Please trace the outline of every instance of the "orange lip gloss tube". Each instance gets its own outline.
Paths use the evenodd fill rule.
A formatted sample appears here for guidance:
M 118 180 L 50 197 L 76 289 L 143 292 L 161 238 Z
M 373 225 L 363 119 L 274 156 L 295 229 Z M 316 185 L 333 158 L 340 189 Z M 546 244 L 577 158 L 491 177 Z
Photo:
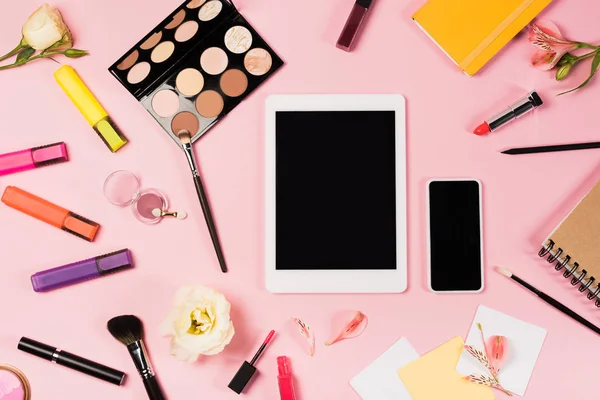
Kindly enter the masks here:
M 1 200 L 8 206 L 74 235 L 91 242 L 95 237 L 100 225 L 94 222 L 36 196 L 23 190 L 13 186 L 8 186 L 5 190 Z

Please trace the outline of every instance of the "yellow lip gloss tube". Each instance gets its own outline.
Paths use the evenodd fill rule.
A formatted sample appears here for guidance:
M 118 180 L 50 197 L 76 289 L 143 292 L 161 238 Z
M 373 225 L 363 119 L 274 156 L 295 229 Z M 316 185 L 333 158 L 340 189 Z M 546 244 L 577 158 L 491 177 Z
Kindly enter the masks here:
M 57 82 L 69 97 L 82 114 L 112 152 L 116 152 L 128 142 L 127 138 L 123 135 L 102 106 L 91 92 L 72 67 L 64 65 L 55 72 L 54 76 Z

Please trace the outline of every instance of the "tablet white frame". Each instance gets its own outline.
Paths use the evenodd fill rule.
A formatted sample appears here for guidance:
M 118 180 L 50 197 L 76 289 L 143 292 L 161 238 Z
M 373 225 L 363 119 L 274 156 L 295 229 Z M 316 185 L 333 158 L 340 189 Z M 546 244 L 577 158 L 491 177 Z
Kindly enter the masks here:
M 428 286 L 429 290 L 433 293 L 440 294 L 475 294 L 483 292 L 485 287 L 484 264 L 483 228 L 483 212 L 482 208 L 483 204 L 482 197 L 482 183 L 480 180 L 473 178 L 439 178 L 435 179 L 430 179 L 427 183 L 426 190 L 427 212 L 427 246 L 428 262 L 427 266 Z M 469 290 L 465 291 L 461 290 L 437 291 L 432 288 L 431 275 L 431 215 L 430 192 L 430 184 L 437 182 L 465 182 L 475 182 L 478 184 L 479 206 L 480 249 L 481 281 L 481 287 L 477 290 Z M 449 256 L 449 263 L 456 262 L 460 262 L 460 260 L 453 260 L 451 256 Z
M 407 218 L 406 201 L 406 130 L 405 99 L 402 95 L 392 94 L 382 95 L 282 95 L 270 96 L 266 103 L 265 174 L 265 243 L 266 287 L 269 292 L 276 293 L 401 293 L 407 289 Z M 396 227 L 397 269 L 391 270 L 276 270 L 276 261 L 276 139 L 275 124 L 277 111 L 395 111 L 396 121 Z

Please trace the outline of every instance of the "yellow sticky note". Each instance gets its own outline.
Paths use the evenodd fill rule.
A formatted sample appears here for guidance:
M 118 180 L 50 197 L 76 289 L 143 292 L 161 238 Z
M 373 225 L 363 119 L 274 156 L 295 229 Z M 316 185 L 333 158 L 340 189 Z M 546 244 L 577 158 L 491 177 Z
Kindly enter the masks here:
M 495 399 L 492 389 L 486 386 L 479 385 L 465 381 L 461 375 L 455 369 L 464 346 L 464 340 L 460 337 L 456 337 L 400 369 L 398 373 L 405 385 L 414 400 L 491 400 Z

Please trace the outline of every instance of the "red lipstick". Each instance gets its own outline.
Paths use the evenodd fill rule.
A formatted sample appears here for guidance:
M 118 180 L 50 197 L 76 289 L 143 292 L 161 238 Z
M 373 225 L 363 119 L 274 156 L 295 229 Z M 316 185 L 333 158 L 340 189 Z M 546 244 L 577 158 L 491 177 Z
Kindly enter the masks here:
M 536 91 L 532 91 L 525 96 L 514 103 L 504 110 L 493 117 L 485 121 L 476 128 L 473 133 L 477 135 L 483 135 L 494 131 L 526 114 L 531 112 L 542 105 L 543 105 L 543 101 Z
M 293 379 L 291 373 L 289 365 L 289 359 L 285 356 L 281 356 L 277 358 L 278 368 L 278 381 L 280 393 L 281 400 L 296 400 L 293 384 Z
M 490 128 L 487 122 L 484 122 L 478 126 L 474 131 L 473 133 L 477 135 L 483 135 L 488 133 L 491 132 Z

